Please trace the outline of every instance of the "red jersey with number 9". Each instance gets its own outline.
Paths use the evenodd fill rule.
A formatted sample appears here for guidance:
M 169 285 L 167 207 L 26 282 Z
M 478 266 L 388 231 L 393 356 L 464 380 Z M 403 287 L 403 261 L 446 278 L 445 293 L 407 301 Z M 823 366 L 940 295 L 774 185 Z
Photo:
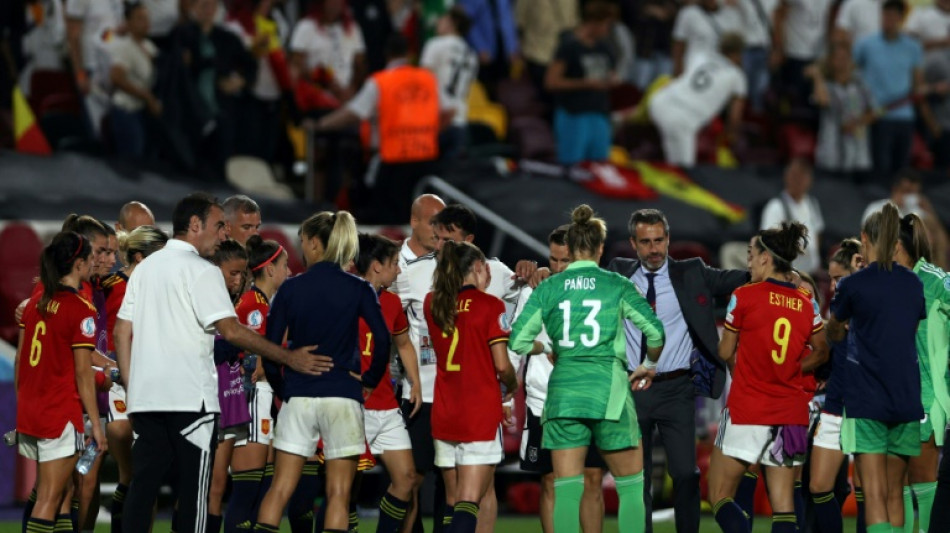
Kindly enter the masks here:
M 492 344 L 508 342 L 510 327 L 503 302 L 494 296 L 482 292 L 471 286 L 464 286 L 457 296 L 457 313 L 454 332 L 444 333 L 435 322 L 431 310 L 433 293 L 427 295 L 424 304 L 424 311 L 437 361 L 437 370 L 431 418 L 432 434 L 434 438 L 447 441 L 470 442 L 495 440 L 503 417 L 500 386 L 497 377 L 491 350 Z
M 51 439 L 60 437 L 69 421 L 79 433 L 84 431 L 83 410 L 76 382 L 74 348 L 95 349 L 97 335 L 96 324 L 97 311 L 93 305 L 74 290 L 64 289 L 56 292 L 44 316 L 37 308 L 41 293 L 30 298 L 22 317 L 23 339 L 19 355 L 17 406 L 17 432 L 37 438 Z
M 408 332 L 409 325 L 399 297 L 388 291 L 384 290 L 379 293 L 379 301 L 384 320 L 392 336 Z M 398 408 L 389 365 L 377 386 L 365 401 L 365 409 L 380 410 L 388 410 Z M 374 351 L 375 343 L 371 330 L 364 320 L 359 318 L 359 340 L 358 345 L 361 352 L 361 372 L 365 372 L 369 369 Z
M 809 421 L 809 395 L 803 390 L 801 364 L 806 352 L 806 344 L 812 334 L 821 330 L 823 325 L 819 312 L 809 292 L 790 284 L 770 279 L 763 282 L 746 285 L 735 290 L 728 306 L 725 327 L 739 335 L 733 380 L 727 403 L 732 421 L 736 424 L 759 425 L 807 425 Z

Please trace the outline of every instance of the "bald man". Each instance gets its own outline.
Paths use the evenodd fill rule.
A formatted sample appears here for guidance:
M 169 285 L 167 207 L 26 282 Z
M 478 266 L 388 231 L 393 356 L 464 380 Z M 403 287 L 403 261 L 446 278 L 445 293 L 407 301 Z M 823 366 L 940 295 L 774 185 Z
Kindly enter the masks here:
M 155 225 L 155 219 L 153 214 L 149 208 L 143 203 L 138 201 L 130 201 L 122 206 L 119 211 L 118 220 L 115 224 L 116 231 L 121 231 L 130 232 L 139 226 L 148 225 Z

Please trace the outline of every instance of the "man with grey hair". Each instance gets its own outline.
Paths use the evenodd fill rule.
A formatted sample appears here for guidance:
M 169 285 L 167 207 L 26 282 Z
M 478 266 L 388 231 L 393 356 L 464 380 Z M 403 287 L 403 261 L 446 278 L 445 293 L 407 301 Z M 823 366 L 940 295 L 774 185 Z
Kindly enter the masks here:
M 227 236 L 244 246 L 251 236 L 259 234 L 261 223 L 261 210 L 257 202 L 245 195 L 239 194 L 227 198 L 222 205 L 225 217 L 225 229 Z

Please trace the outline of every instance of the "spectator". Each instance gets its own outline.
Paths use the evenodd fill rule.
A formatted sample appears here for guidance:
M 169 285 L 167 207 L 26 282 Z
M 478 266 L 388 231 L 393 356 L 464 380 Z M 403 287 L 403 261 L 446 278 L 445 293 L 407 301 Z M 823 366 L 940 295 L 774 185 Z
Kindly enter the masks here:
M 384 69 L 386 64 L 385 53 L 385 44 L 392 33 L 396 30 L 386 0 L 350 0 L 350 7 L 365 39 L 367 73 L 371 74 Z
M 686 167 L 693 167 L 696 157 L 696 139 L 699 131 L 728 105 L 728 130 L 734 139 L 741 121 L 747 93 L 747 81 L 740 67 L 744 45 L 742 37 L 737 34 L 727 34 L 722 37 L 718 52 L 704 52 L 695 54 L 690 58 L 686 71 L 667 86 L 658 91 L 649 103 L 650 116 L 660 133 L 667 162 Z
M 476 54 L 463 38 L 468 32 L 471 21 L 463 8 L 455 5 L 438 22 L 438 36 L 429 40 L 423 49 L 420 66 L 433 71 L 447 98 L 446 106 L 454 110 L 451 124 L 441 132 L 439 142 L 439 153 L 442 160 L 454 159 L 467 146 L 468 100 L 470 88 L 476 77 L 479 66 Z
M 950 168 L 950 98 L 946 92 L 950 85 L 950 47 L 946 48 L 932 48 L 929 52 L 925 53 L 922 68 L 924 81 L 927 86 L 935 89 L 927 99 L 939 129 L 939 134 L 935 136 L 932 132 L 929 136 L 931 152 L 934 157 L 934 165 L 935 169 L 945 170 Z
M 611 127 L 609 117 L 609 91 L 617 82 L 615 71 L 615 58 L 606 40 L 616 15 L 615 6 L 603 0 L 589 0 L 583 7 L 580 25 L 572 31 L 562 34 L 554 59 L 546 72 L 545 88 L 555 94 L 557 103 L 554 121 L 554 129 L 557 140 L 559 161 L 566 166 L 586 160 L 602 161 L 607 159 L 611 140 Z
M 402 34 L 407 40 L 411 56 L 418 55 L 422 40 L 426 40 L 434 34 L 438 16 L 434 16 L 432 20 L 426 19 L 425 29 L 422 26 L 421 15 L 417 6 L 413 0 L 387 0 L 388 8 L 394 30 Z M 439 12 L 444 14 L 444 6 Z M 421 35 L 424 30 L 426 32 L 425 36 Z
M 922 49 L 919 42 L 901 31 L 901 25 L 907 7 L 902 0 L 888 0 L 883 3 L 881 31 L 865 38 L 855 44 L 854 59 L 869 90 L 878 107 L 887 110 L 880 119 L 873 124 L 871 131 L 871 144 L 875 179 L 880 183 L 885 183 L 898 171 L 909 164 L 915 117 L 911 96 L 923 89 L 921 65 L 922 61 Z M 937 133 L 939 129 L 925 101 L 921 101 L 920 108 L 922 118 L 933 133 Z
M 635 4 L 632 20 L 625 20 L 636 38 L 636 46 L 635 83 L 641 90 L 645 90 L 657 77 L 671 73 L 673 69 L 672 62 L 672 40 L 673 26 L 680 4 L 679 0 L 644 0 Z
M 926 51 L 950 48 L 950 0 L 935 0 L 933 6 L 918 6 L 913 9 L 905 24 L 905 31 L 913 37 L 919 40 Z
M 127 36 L 119 37 L 111 46 L 112 61 L 111 80 L 116 89 L 112 97 L 111 119 L 116 152 L 120 155 L 138 157 L 144 155 L 147 139 L 147 125 L 146 112 L 157 117 L 161 113 L 162 105 L 152 92 L 155 75 L 153 61 L 158 52 L 157 48 L 147 37 L 149 25 L 148 11 L 143 4 L 129 4 L 126 9 L 126 24 Z
M 309 14 L 297 23 L 292 34 L 290 44 L 292 66 L 296 68 L 298 75 L 313 79 L 328 78 L 330 90 L 339 101 L 347 101 L 354 95 L 362 83 L 365 73 L 365 45 L 363 35 L 346 4 L 346 0 L 311 0 Z
M 812 168 L 805 158 L 794 158 L 787 166 L 784 173 L 784 188 L 778 197 L 773 198 L 766 204 L 762 214 L 760 230 L 779 228 L 783 222 L 800 222 L 808 229 L 808 238 L 804 253 L 798 256 L 793 263 L 794 269 L 808 273 L 815 273 L 821 269 L 821 254 L 820 247 L 821 233 L 824 229 L 824 222 L 818 200 L 808 194 L 813 184 Z
M 810 84 L 804 74 L 805 68 L 819 58 L 824 48 L 827 23 L 833 0 L 781 0 L 773 16 L 773 32 L 770 65 L 775 73 L 775 85 L 784 98 L 794 107 L 809 109 L 808 97 L 811 93 Z
M 870 92 L 855 71 L 850 46 L 846 44 L 837 44 L 832 46 L 829 56 L 819 64 L 812 65 L 806 71 L 806 75 L 813 81 L 814 89 L 812 100 L 821 109 L 815 157 L 817 166 L 824 170 L 853 174 L 868 172 L 871 168 L 871 160 L 868 127 L 874 120 L 873 108 L 874 104 Z
M 517 0 L 515 4 L 515 15 L 518 27 L 521 32 L 521 46 L 527 74 L 542 95 L 546 93 L 544 86 L 545 73 L 553 58 L 558 45 L 559 36 L 565 31 L 576 27 L 578 22 L 578 0 Z
M 610 34 L 608 36 L 608 42 L 613 51 L 616 65 L 615 70 L 616 77 L 621 83 L 633 82 L 634 78 L 635 52 L 635 42 L 633 34 L 619 18 L 615 18 L 611 26 Z
M 673 33 L 673 46 L 672 50 L 673 68 L 673 75 L 678 76 L 683 73 L 691 56 L 701 51 L 710 51 L 717 50 L 722 36 L 728 33 L 737 33 L 743 30 L 742 16 L 739 10 L 734 6 L 734 2 L 727 2 L 720 6 L 719 0 L 701 0 L 695 5 L 689 5 L 680 10 L 676 18 Z
M 480 65 L 479 78 L 491 92 L 497 81 L 508 77 L 510 67 L 520 61 L 520 49 L 514 21 L 514 13 L 509 0 L 459 0 L 457 5 L 463 7 L 472 19 L 472 27 L 468 35 L 468 40 L 478 55 Z
M 23 37 L 22 44 L 25 65 L 20 73 L 19 86 L 27 96 L 30 92 L 30 80 L 33 70 L 63 70 L 64 66 L 63 56 L 61 52 L 66 41 L 66 33 L 63 0 L 36 0 L 27 4 L 26 15 L 26 33 Z
M 739 4 L 742 14 L 744 25 L 744 37 L 746 46 L 743 56 L 743 69 L 748 80 L 750 105 L 753 110 L 761 112 L 764 104 L 763 100 L 769 84 L 769 56 L 772 43 L 772 19 L 779 0 L 740 0 Z
M 92 131 L 97 137 L 100 132 L 102 119 L 106 116 L 110 107 L 111 69 L 108 47 L 116 29 L 122 25 L 124 18 L 123 3 L 119 0 L 67 0 L 65 5 L 67 41 L 69 56 L 78 89 L 84 97 L 84 105 L 88 115 Z
M 881 10 L 882 0 L 844 0 L 841 5 L 835 18 L 834 27 L 835 32 L 850 39 L 851 43 L 856 43 L 866 37 L 877 33 L 881 26 Z

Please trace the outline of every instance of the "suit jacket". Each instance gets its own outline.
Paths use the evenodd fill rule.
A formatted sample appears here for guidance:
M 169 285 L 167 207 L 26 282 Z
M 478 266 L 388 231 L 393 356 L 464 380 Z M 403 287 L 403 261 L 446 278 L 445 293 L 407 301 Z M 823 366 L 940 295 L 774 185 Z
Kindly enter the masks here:
M 718 355 L 719 336 L 715 319 L 715 298 L 729 296 L 737 288 L 747 283 L 750 279 L 748 272 L 740 270 L 724 270 L 708 267 L 699 257 L 680 261 L 668 257 L 669 276 L 693 343 L 701 357 L 691 359 L 691 375 L 698 395 L 714 398 L 721 396 L 725 384 L 726 366 Z M 607 269 L 630 279 L 642 263 L 638 259 L 615 258 L 608 264 Z

